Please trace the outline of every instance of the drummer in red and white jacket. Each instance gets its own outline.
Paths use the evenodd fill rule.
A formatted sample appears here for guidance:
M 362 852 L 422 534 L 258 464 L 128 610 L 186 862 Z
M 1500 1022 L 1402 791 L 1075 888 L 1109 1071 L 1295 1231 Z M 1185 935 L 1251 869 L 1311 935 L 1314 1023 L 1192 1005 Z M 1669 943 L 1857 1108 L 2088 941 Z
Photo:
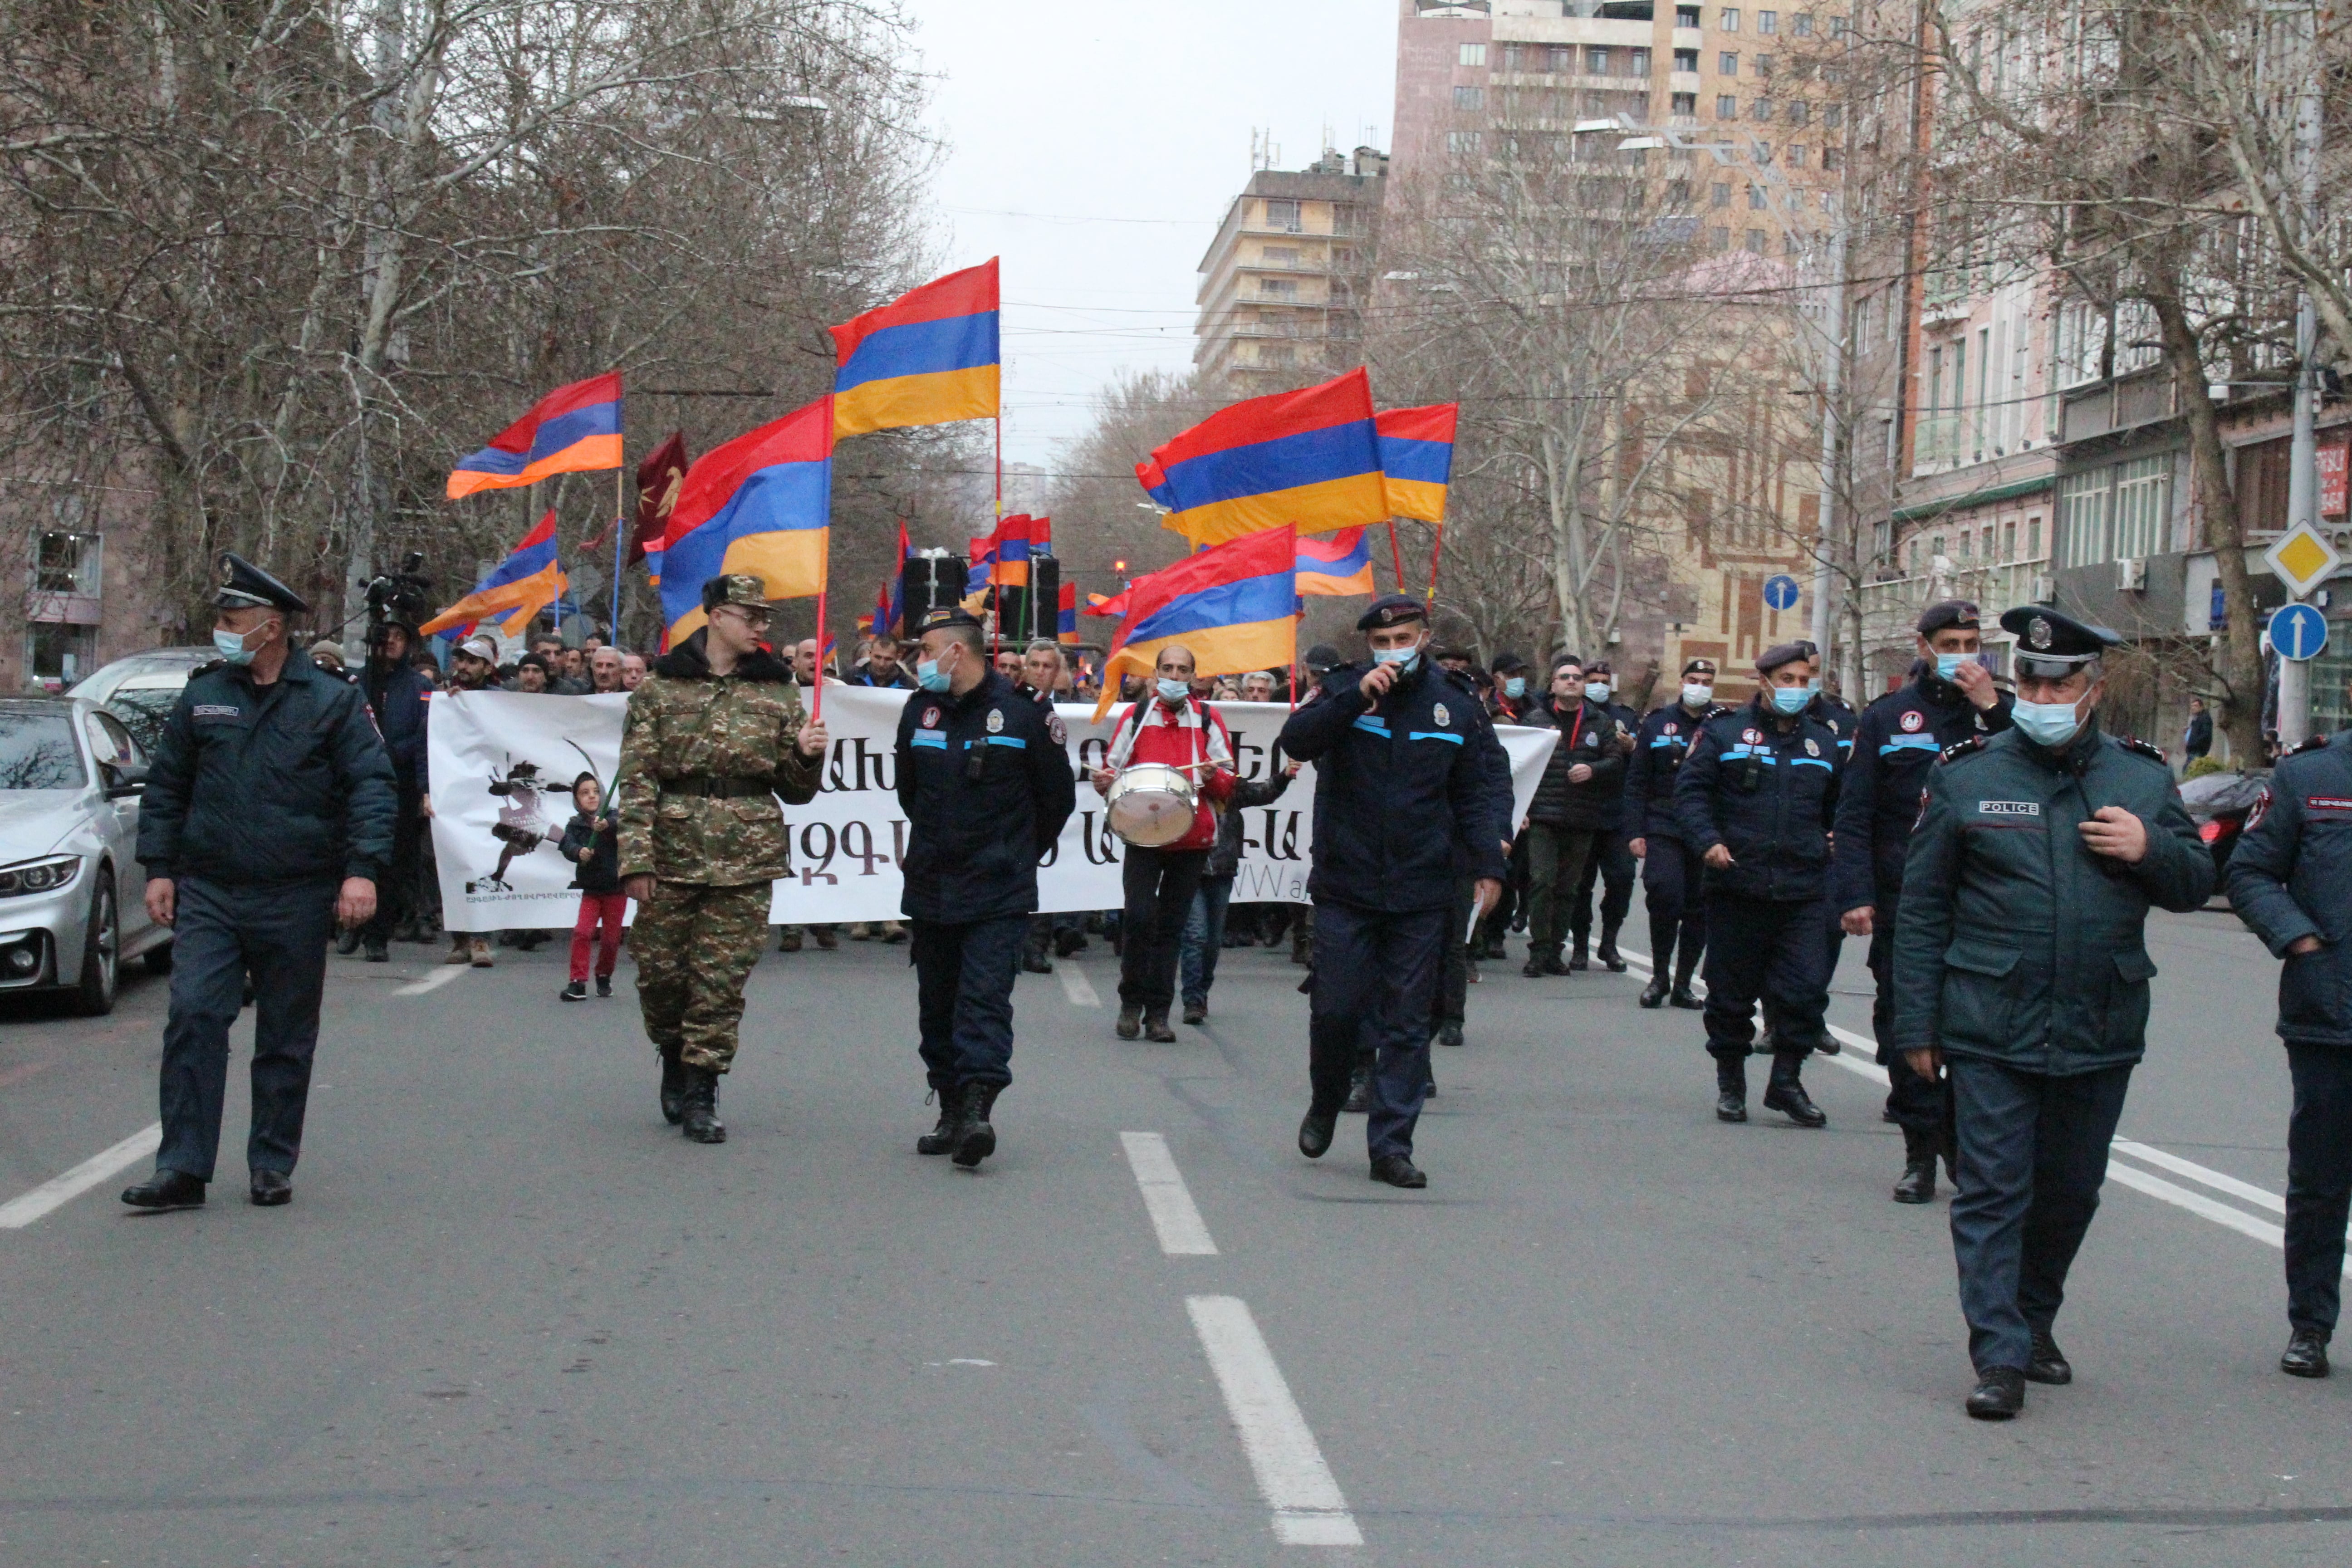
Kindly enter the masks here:
M 1196 815 L 1192 831 L 1160 848 L 1125 846 L 1123 870 L 1122 958 L 1117 1035 L 1123 1039 L 1175 1040 L 1168 1017 L 1174 995 L 1181 933 L 1219 832 L 1215 807 L 1230 798 L 1235 781 L 1231 737 L 1223 721 L 1190 691 L 1197 661 L 1190 649 L 1171 643 L 1157 655 L 1152 694 L 1126 710 L 1115 726 L 1105 765 L 1093 773 L 1095 787 L 1107 797 L 1122 772 L 1138 764 L 1159 763 L 1181 770 L 1196 783 Z

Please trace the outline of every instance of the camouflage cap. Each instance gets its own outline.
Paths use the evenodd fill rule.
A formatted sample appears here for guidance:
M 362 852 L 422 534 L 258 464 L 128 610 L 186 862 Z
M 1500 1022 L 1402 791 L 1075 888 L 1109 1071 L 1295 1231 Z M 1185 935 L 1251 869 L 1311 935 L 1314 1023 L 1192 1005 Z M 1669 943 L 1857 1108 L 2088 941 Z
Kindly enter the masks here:
M 701 605 L 706 613 L 722 605 L 733 605 L 770 611 L 772 607 L 763 580 L 760 576 L 745 574 L 724 574 L 706 580 L 701 589 Z

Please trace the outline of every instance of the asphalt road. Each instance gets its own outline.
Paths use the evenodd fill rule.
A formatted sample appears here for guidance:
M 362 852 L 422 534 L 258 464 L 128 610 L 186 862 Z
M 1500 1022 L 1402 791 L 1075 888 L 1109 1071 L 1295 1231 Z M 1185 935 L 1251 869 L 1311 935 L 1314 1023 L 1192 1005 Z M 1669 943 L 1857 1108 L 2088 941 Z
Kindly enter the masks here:
M 998 1109 L 1002 1150 L 975 1177 L 911 1152 L 927 1125 L 903 947 L 768 956 L 753 976 L 744 1055 L 721 1100 L 730 1142 L 695 1147 L 661 1122 L 628 985 L 614 1002 L 560 1005 L 558 950 L 446 973 L 436 950 L 400 945 L 390 967 L 335 961 L 306 1152 L 289 1209 L 241 1202 L 242 1085 L 233 1083 L 226 1184 L 205 1213 L 140 1217 L 116 1204 L 117 1175 L 0 1235 L 0 1564 L 779 1564 L 792 1563 L 2229 1564 L 2345 1561 L 2352 1547 L 2352 1378 L 2303 1384 L 2274 1370 L 2286 1329 L 2275 1232 L 2288 1080 L 2269 1022 L 2274 966 L 2227 915 L 2158 918 L 2156 1025 L 2111 1180 L 2057 1329 L 2078 1373 L 2005 1426 L 1962 1416 L 1969 1374 L 1942 1210 L 1890 1204 L 1901 1144 L 1851 1056 L 1808 1068 L 1829 1128 L 1717 1124 L 1696 1014 L 1635 1008 L 1640 973 L 1529 981 L 1491 963 L 1419 1137 L 1425 1194 L 1368 1183 L 1356 1118 L 1319 1165 L 1291 1148 L 1304 1098 L 1304 1001 L 1279 954 L 1228 952 L 1209 1025 L 1162 1047 L 1112 1038 L 1113 966 L 1101 947 L 1018 990 L 1016 1082 Z M 99 1026 L 20 1009 L 0 1017 L 0 1205 L 34 1190 L 151 1124 L 163 983 L 139 979 Z M 1852 943 L 1832 1018 L 1867 1032 L 1867 979 Z

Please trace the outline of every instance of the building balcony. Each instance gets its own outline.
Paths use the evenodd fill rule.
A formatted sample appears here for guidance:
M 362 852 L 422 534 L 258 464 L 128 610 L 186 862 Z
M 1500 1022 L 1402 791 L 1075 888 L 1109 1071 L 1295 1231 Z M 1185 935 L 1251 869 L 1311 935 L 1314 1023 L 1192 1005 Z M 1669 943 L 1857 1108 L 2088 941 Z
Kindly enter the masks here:
M 2173 417 L 2178 411 L 2175 389 L 2168 371 L 2158 368 L 2060 393 L 2059 443 L 2082 441 Z

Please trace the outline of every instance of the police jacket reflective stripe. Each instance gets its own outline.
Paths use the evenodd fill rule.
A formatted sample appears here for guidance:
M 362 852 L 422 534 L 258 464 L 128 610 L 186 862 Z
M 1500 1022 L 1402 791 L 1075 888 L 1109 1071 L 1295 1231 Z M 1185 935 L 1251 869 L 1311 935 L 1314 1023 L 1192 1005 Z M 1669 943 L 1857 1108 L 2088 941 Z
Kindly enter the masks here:
M 1835 734 L 1808 710 L 1789 718 L 1767 709 L 1759 697 L 1748 704 L 1708 719 L 1676 777 L 1674 804 L 1683 839 L 1701 856 L 1718 842 L 1730 849 L 1734 865 L 1707 872 L 1709 887 L 1771 901 L 1808 901 L 1827 896 L 1830 830 L 1840 784 Z
M 205 667 L 191 679 L 163 726 L 142 803 L 138 856 L 150 877 L 195 876 L 224 883 L 252 884 L 355 877 L 377 879 L 391 858 L 396 800 L 393 765 L 358 687 L 323 673 L 301 651 L 289 652 L 277 681 L 257 687 L 247 669 L 222 664 Z
M 1979 710 L 1956 687 L 1937 678 L 1930 665 L 1910 683 L 1870 704 L 1855 727 L 1853 752 L 1842 783 L 1836 826 L 1836 895 L 1840 910 L 1885 904 L 1899 893 L 1904 856 L 1916 821 L 1927 773 L 1945 749 L 1974 735 L 1997 733 L 2009 728 L 2012 699 L 2003 693 L 1991 711 Z
M 915 691 L 903 709 L 896 741 L 897 795 L 909 827 L 904 858 L 902 911 L 911 919 L 957 924 L 1032 912 L 1038 902 L 1037 861 L 1055 846 L 1076 803 L 1075 778 L 1052 714 L 992 670 L 963 696 Z
M 2151 906 L 2183 911 L 2200 907 L 2215 883 L 2210 853 L 2198 838 L 2165 764 L 2100 733 L 2094 720 L 2065 752 L 2053 754 L 2011 728 L 1929 771 L 1921 820 L 1908 845 L 1894 949 L 1894 1049 L 1938 1046 L 1948 1054 L 1990 1059 L 2022 1071 L 2063 1077 L 2134 1062 L 2143 1055 L 2153 965 L 2144 947 L 2145 919 Z M 2112 805 L 2133 814 L 2147 827 L 2147 854 L 2135 866 L 2091 852 L 2078 829 L 2097 810 Z
M 1694 714 L 1677 700 L 1654 710 L 1639 721 L 1624 776 L 1622 827 L 1628 837 L 1662 837 L 1679 840 L 1682 833 L 1673 807 L 1675 780 L 1693 742 L 1708 718 L 1729 710 L 1712 703 L 1702 714 Z
M 2279 979 L 2277 1034 L 2294 1043 L 2352 1048 L 2352 732 L 2344 732 L 2314 750 L 2297 752 L 2281 760 L 2228 865 L 2227 889 L 2232 907 L 2284 964 Z M 2316 937 L 2323 945 L 2315 952 L 2289 957 L 2287 949 L 2305 936 Z
M 1499 843 L 1508 831 L 1507 810 L 1497 812 L 1489 745 L 1498 747 L 1481 706 L 1424 658 L 1375 703 L 1359 689 L 1367 665 L 1339 666 L 1327 674 L 1321 690 L 1288 719 L 1281 733 L 1281 752 L 1318 766 L 1311 898 L 1384 913 L 1450 907 L 1459 875 L 1500 879 L 1506 870 Z

